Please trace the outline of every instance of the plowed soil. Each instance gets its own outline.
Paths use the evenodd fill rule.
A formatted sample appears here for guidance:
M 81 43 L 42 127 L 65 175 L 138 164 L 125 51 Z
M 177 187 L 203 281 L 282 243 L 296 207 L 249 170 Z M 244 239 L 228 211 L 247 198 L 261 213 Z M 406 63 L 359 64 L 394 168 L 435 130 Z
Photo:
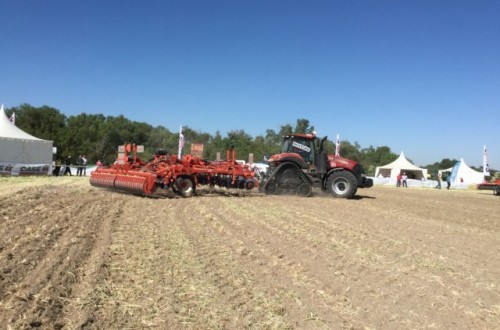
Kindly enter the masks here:
M 376 187 L 359 190 L 357 198 L 352 200 L 335 199 L 317 192 L 310 198 L 291 196 L 264 196 L 259 193 L 218 189 L 199 189 L 195 197 L 152 199 L 90 186 L 87 178 L 0 178 L 0 328 L 5 329 L 305 329 L 500 329 L 500 198 L 487 191 L 455 191 L 415 188 Z

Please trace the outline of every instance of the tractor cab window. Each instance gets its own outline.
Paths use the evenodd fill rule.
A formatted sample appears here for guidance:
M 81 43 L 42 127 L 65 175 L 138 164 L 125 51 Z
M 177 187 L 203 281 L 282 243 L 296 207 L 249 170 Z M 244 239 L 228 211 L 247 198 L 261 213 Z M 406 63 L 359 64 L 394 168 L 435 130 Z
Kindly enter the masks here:
M 296 153 L 300 155 L 307 163 L 311 163 L 313 160 L 313 153 L 314 151 L 313 140 L 305 139 L 295 138 L 293 139 L 289 139 L 284 141 L 283 148 L 282 152 L 287 152 Z

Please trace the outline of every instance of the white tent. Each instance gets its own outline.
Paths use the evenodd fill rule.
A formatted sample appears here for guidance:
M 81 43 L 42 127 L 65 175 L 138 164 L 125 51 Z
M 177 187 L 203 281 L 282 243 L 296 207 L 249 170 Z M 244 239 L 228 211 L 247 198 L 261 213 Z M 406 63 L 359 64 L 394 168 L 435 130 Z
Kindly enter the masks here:
M 14 175 L 25 174 L 50 174 L 51 170 L 53 150 L 53 141 L 42 140 L 27 133 L 22 130 L 9 120 L 5 113 L 2 105 L 0 109 L 0 174 Z
M 375 178 L 389 178 L 393 181 L 395 181 L 398 175 L 404 172 L 408 175 L 409 179 L 422 180 L 427 180 L 427 169 L 421 168 L 413 164 L 407 160 L 403 152 L 402 151 L 398 158 L 394 161 L 386 165 L 382 166 L 376 167 Z
M 484 182 L 484 173 L 476 171 L 469 167 L 461 157 L 461 160 L 456 162 L 454 166 L 448 169 L 440 170 L 441 173 L 446 172 L 450 172 L 450 180 L 451 186 L 465 186 L 473 184 L 478 184 Z M 443 179 L 447 175 L 442 175 Z M 446 179 L 443 180 L 446 182 Z

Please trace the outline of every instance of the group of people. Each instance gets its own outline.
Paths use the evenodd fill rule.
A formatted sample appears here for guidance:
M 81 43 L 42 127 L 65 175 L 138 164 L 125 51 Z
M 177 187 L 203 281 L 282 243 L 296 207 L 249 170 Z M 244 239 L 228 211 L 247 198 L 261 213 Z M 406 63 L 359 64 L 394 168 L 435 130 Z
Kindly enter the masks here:
M 437 176 L 437 184 L 435 188 L 437 189 L 441 189 L 441 187 L 442 175 L 440 171 Z M 447 188 L 448 189 L 450 189 L 451 183 L 451 173 L 450 173 L 446 176 Z M 463 182 L 463 178 L 461 181 Z
M 86 174 L 87 159 L 85 155 L 79 155 L 79 156 L 76 161 L 76 163 L 77 171 L 76 176 L 85 176 Z M 64 176 L 68 174 L 72 176 L 71 170 L 72 160 L 71 156 L 68 156 L 65 161 L 65 167 Z
M 397 177 L 397 181 L 396 186 L 399 187 L 404 187 L 408 188 L 407 184 L 408 176 L 407 177 L 406 172 L 403 172 L 402 176 L 400 173 Z
M 401 175 L 401 172 L 397 177 L 396 187 L 408 187 L 407 184 L 408 177 L 406 173 L 404 171 Z M 437 189 L 441 189 L 441 187 L 442 175 L 440 171 L 437 175 L 437 185 L 434 187 Z M 446 176 L 447 189 L 450 189 L 451 183 L 451 173 L 449 173 Z M 460 181 L 463 182 L 463 178 L 460 178 Z

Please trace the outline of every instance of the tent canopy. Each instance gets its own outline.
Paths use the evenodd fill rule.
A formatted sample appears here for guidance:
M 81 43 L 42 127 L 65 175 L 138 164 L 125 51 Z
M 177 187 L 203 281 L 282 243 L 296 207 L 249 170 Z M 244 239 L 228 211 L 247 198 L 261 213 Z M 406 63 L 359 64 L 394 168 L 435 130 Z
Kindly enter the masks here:
M 421 168 L 415 165 L 408 161 L 403 152 L 402 151 L 398 158 L 394 161 L 386 165 L 377 167 L 375 173 L 375 177 L 389 177 L 392 179 L 396 179 L 399 174 L 406 173 L 410 179 L 423 180 L 427 179 L 427 169 Z
M 469 167 L 465 162 L 462 157 L 461 160 L 456 162 L 454 166 L 448 169 L 438 171 L 441 173 L 445 172 L 449 172 L 451 185 L 457 185 L 464 184 L 462 185 L 477 184 L 484 182 L 484 173 L 476 171 Z
M 0 150 L 3 150 L 0 154 L 0 163 L 9 164 L 45 164 L 50 165 L 52 162 L 53 142 L 37 138 L 25 132 L 13 124 L 6 115 L 2 104 L 0 108 Z

